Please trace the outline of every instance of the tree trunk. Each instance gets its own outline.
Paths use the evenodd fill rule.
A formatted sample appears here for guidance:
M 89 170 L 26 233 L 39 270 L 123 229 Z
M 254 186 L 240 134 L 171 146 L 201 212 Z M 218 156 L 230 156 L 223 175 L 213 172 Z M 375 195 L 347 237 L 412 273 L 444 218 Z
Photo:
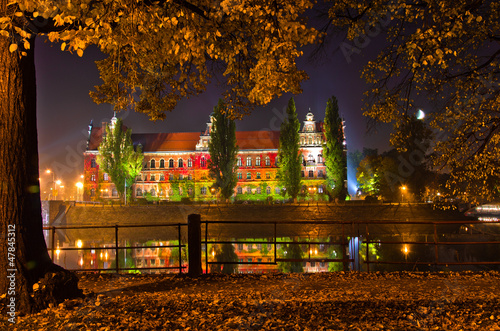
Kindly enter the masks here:
M 37 309 L 43 308 L 43 304 L 32 293 L 33 285 L 50 272 L 53 279 L 54 271 L 72 278 L 70 287 L 76 286 L 77 278 L 62 268 L 53 264 L 48 254 L 46 244 L 43 236 L 39 182 L 36 107 L 36 84 L 33 39 L 27 56 L 20 57 L 18 52 L 9 52 L 10 39 L 0 36 L 0 219 L 2 236 L 7 239 L 0 244 L 0 293 L 8 293 L 5 299 L 9 304 L 8 311 L 18 314 L 29 313 Z M 7 0 L 1 0 L 1 12 L 5 12 Z M 57 292 L 65 290 L 61 288 Z M 11 306 L 14 301 L 15 307 Z

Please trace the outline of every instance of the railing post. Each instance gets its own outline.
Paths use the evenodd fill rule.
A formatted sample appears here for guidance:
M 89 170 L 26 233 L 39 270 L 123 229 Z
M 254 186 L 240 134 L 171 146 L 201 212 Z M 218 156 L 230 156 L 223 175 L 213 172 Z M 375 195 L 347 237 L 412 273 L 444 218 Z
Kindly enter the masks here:
M 182 254 L 181 237 L 181 225 L 179 222 L 178 227 L 178 238 L 179 248 L 178 246 L 179 252 L 179 272 L 181 275 L 182 271 Z
M 437 226 L 435 222 L 434 225 L 434 238 L 435 256 L 435 268 L 437 269 L 438 264 L 439 260 L 438 251 L 438 241 Z
M 202 274 L 201 255 L 201 218 L 200 214 L 189 214 L 188 217 L 188 252 L 189 270 L 188 274 L 192 277 L 198 277 Z
M 369 239 L 368 224 L 365 224 L 366 234 L 366 259 L 367 271 L 369 274 L 370 270 L 369 251 L 369 246 L 370 242 Z
M 119 267 L 119 251 L 118 246 L 119 248 L 118 237 L 118 225 L 115 225 L 115 267 L 116 273 L 119 273 L 120 268 Z
M 52 226 L 51 229 L 51 236 L 52 234 L 51 241 L 51 250 L 52 254 L 50 255 L 52 255 L 51 259 L 53 263 L 54 259 L 54 253 L 55 237 L 55 226 Z

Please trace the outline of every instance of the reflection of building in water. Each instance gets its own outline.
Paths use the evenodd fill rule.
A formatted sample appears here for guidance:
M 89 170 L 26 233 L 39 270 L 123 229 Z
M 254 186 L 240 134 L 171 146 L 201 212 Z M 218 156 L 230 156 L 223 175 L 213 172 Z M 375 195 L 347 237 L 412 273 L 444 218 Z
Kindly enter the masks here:
M 151 197 L 162 200 L 179 200 L 184 197 L 196 200 L 210 200 L 215 198 L 215 192 L 211 190 L 212 182 L 209 178 L 207 165 L 210 158 L 208 147 L 213 117 L 203 132 L 194 132 L 131 134 L 134 146 L 141 145 L 144 155 L 144 164 L 142 172 L 133 185 L 133 197 L 138 198 Z M 276 176 L 278 164 L 279 131 L 236 131 L 237 144 L 240 150 L 237 156 L 237 173 L 238 183 L 234 191 L 235 198 L 242 200 L 264 200 L 271 197 L 280 198 L 282 189 L 278 184 Z M 301 193 L 325 198 L 325 183 L 326 169 L 323 157 L 323 145 L 325 141 L 322 122 L 316 122 L 312 113 L 308 113 L 300 132 L 300 144 L 302 156 L 302 176 L 305 182 Z M 101 172 L 96 161 L 99 146 L 107 123 L 103 123 L 101 127 L 95 127 L 90 123 L 87 149 L 84 153 L 84 191 L 83 200 L 88 201 L 102 199 L 118 199 L 118 193 L 108 174 Z M 344 158 L 346 154 L 344 138 L 341 142 L 344 146 Z M 112 117 L 111 124 L 116 123 L 116 117 Z

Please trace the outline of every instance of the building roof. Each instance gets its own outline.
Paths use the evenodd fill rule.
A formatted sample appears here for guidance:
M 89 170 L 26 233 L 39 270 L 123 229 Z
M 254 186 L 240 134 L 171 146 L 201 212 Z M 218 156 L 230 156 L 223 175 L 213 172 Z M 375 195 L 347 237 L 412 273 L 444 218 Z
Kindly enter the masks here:
M 134 145 L 140 143 L 144 152 L 171 151 L 194 151 L 199 140 L 200 134 L 199 132 L 180 132 L 178 133 L 156 133 L 136 134 L 132 134 L 132 138 Z
M 263 149 L 278 149 L 279 145 L 279 141 L 280 131 L 266 131 L 262 130 L 260 131 L 237 131 L 236 134 L 237 143 L 240 150 Z
M 195 151 L 200 138 L 200 132 L 179 132 L 177 133 L 154 133 L 132 134 L 132 140 L 134 145 L 141 144 L 144 152 L 177 151 Z M 278 149 L 279 143 L 279 131 L 237 131 L 236 134 L 237 143 L 240 150 L 263 149 Z M 98 127 L 92 128 L 88 150 L 97 150 L 102 140 L 102 128 Z

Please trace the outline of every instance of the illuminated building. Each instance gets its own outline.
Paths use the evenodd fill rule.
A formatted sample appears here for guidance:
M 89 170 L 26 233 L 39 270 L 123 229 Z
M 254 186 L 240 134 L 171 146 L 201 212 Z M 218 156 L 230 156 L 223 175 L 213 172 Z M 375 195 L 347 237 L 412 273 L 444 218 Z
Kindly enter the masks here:
M 188 197 L 192 200 L 214 200 L 216 193 L 212 188 L 213 181 L 209 178 L 207 164 L 210 157 L 208 149 L 212 119 L 203 132 L 192 132 L 131 134 L 134 146 L 141 145 L 144 156 L 144 164 L 142 172 L 133 185 L 132 190 L 134 198 L 152 198 L 158 200 L 169 200 L 173 201 Z M 239 150 L 237 157 L 237 173 L 238 183 L 233 193 L 237 200 L 251 200 L 282 199 L 282 189 L 278 184 L 276 177 L 278 168 L 276 160 L 279 144 L 279 131 L 236 131 L 236 137 Z M 302 155 L 302 172 L 303 182 L 302 195 L 316 196 L 326 199 L 325 184 L 326 171 L 323 155 L 324 134 L 322 122 L 315 122 L 313 113 L 308 113 L 300 133 L 300 144 Z M 108 174 L 99 171 L 96 158 L 106 123 L 99 127 L 94 127 L 92 123 L 89 125 L 87 149 L 84 153 L 84 201 L 94 201 L 102 199 L 118 199 L 118 193 Z M 111 127 L 117 121 L 115 116 L 111 120 Z

